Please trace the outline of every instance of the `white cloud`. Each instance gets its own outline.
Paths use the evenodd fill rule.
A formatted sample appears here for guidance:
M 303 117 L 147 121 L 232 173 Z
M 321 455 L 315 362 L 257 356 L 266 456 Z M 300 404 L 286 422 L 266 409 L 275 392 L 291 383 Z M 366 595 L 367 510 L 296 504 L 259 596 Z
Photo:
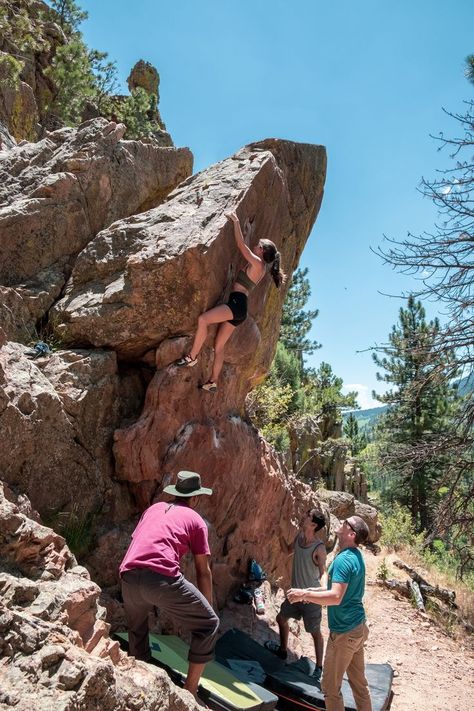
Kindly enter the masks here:
M 345 384 L 342 389 L 345 394 L 351 391 L 357 391 L 358 395 L 357 397 L 357 401 L 361 409 L 369 409 L 375 407 L 379 407 L 383 404 L 376 400 L 372 398 L 372 388 L 367 385 L 357 383 L 353 384 Z

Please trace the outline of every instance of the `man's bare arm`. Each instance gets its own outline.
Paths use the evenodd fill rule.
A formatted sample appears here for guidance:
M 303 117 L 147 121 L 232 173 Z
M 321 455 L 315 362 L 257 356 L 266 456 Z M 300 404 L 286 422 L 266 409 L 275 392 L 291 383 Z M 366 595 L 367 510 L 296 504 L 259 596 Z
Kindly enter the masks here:
M 314 558 L 313 559 L 319 570 L 319 577 L 321 585 L 321 588 L 326 589 L 327 587 L 327 567 L 326 563 L 327 555 L 325 546 L 323 545 L 318 546 L 314 554 Z
M 200 591 L 208 601 L 212 607 L 212 575 L 209 563 L 209 555 L 195 555 L 194 560 L 196 575 L 197 586 Z

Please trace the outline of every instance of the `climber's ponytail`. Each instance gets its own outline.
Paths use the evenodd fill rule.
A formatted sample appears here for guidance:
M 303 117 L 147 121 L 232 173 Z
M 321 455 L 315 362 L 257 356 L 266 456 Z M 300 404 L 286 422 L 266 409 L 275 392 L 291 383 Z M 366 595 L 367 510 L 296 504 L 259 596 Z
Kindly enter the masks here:
M 270 273 L 277 288 L 278 288 L 286 281 L 286 277 L 280 266 L 281 260 L 281 256 L 277 249 L 275 244 L 271 241 L 266 239 L 259 240 L 263 250 L 263 258 L 265 262 L 271 264 Z

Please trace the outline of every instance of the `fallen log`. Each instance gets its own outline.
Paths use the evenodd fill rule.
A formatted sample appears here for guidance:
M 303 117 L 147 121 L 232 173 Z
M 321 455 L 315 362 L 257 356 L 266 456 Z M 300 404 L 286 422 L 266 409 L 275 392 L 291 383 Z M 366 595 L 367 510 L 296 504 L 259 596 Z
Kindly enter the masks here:
M 430 596 L 431 597 L 435 597 L 448 604 L 450 607 L 458 609 L 458 605 L 454 602 L 456 593 L 454 591 L 442 588 L 435 586 L 420 584 L 420 588 L 422 593 L 424 597 Z
M 425 607 L 423 597 L 419 586 L 417 582 L 412 579 L 409 584 L 415 603 L 418 609 L 425 612 Z
M 437 602 L 430 600 L 430 604 L 434 607 L 438 615 L 447 617 L 450 621 L 460 625 L 470 634 L 474 633 L 474 626 L 469 622 L 462 618 L 460 614 L 453 611 L 459 607 L 455 604 L 450 604 L 450 609 L 443 608 Z M 374 583 L 380 586 L 384 587 L 409 599 L 413 598 L 410 581 L 402 581 L 395 579 L 386 580 L 378 579 Z M 424 586 L 420 586 L 420 590 L 423 591 Z
M 396 560 L 392 562 L 394 566 L 407 572 L 413 580 L 419 584 L 429 585 L 428 581 L 425 579 L 412 567 L 400 560 Z
M 438 598 L 452 607 L 457 607 L 455 602 L 456 594 L 454 590 L 451 590 L 432 585 L 413 568 L 400 560 L 396 560 L 393 564 L 398 568 L 407 572 L 410 576 L 419 586 L 424 597 L 429 596 Z
M 379 580 L 376 581 L 378 585 L 380 585 L 400 594 L 405 597 L 411 598 L 411 591 L 409 586 L 407 582 L 394 579 L 383 580 Z

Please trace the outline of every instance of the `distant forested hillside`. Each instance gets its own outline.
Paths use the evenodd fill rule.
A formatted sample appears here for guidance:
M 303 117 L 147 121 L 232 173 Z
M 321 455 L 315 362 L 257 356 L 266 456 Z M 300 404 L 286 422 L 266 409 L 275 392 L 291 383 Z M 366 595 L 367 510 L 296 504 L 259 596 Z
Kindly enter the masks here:
M 350 411 L 357 421 L 359 427 L 359 431 L 364 432 L 372 430 L 375 425 L 378 418 L 387 410 L 387 405 L 383 406 L 359 410 L 354 410 Z M 464 396 L 473 391 L 474 391 L 474 372 L 470 374 L 470 375 L 459 380 L 457 387 L 459 395 Z M 346 412 L 343 417 L 344 422 L 346 421 L 350 413 Z
M 387 410 L 387 406 L 383 406 L 362 410 L 353 410 L 344 414 L 344 422 L 351 413 L 356 418 L 360 432 L 367 432 L 372 430 L 375 425 L 378 418 Z

